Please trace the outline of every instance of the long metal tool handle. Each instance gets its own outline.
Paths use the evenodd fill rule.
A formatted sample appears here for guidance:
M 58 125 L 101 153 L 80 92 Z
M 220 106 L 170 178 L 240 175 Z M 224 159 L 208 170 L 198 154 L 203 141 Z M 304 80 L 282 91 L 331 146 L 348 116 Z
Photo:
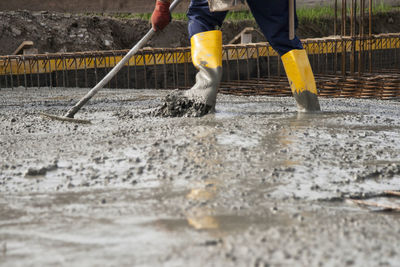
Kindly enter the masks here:
M 129 60 L 135 53 L 140 49 L 154 36 L 155 32 L 152 28 L 147 33 L 124 57 L 97 85 L 93 88 L 74 106 L 70 109 L 68 111 L 64 116 L 69 118 L 73 118 L 74 116 L 81 108 L 84 105 L 101 89 L 112 79 Z M 182 0 L 175 0 L 170 6 L 170 11 L 171 13 Z
M 292 40 L 295 38 L 295 3 L 294 1 L 296 0 L 289 0 L 289 39 Z

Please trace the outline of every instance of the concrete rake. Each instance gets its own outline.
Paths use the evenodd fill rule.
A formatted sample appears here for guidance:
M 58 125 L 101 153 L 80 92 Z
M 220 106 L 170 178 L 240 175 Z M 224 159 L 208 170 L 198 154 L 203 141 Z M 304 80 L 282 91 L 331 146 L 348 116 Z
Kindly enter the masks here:
M 40 115 L 47 118 L 55 120 L 65 121 L 69 122 L 82 123 L 86 124 L 91 123 L 89 120 L 75 119 L 74 116 L 91 98 L 111 80 L 129 60 L 132 56 L 138 52 L 138 50 L 142 48 L 156 33 L 154 29 L 150 29 L 144 37 L 132 48 L 114 68 L 93 88 L 76 104 L 71 108 L 67 112 L 64 116 L 59 116 L 45 113 L 41 113 Z M 172 12 L 182 0 L 175 0 L 170 6 L 170 12 Z

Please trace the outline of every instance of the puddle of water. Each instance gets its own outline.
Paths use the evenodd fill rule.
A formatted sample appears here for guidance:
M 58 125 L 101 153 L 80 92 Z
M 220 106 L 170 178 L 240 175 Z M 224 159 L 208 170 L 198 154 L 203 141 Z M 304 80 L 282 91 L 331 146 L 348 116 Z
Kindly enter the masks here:
M 277 216 L 272 213 L 266 213 L 262 216 L 221 215 L 223 214 L 217 215 L 189 216 L 184 219 L 157 219 L 152 222 L 143 224 L 144 226 L 148 225 L 161 228 L 167 231 L 181 231 L 184 229 L 190 229 L 214 232 L 218 232 L 222 234 L 232 234 L 244 231 L 251 227 L 256 226 L 263 228 L 271 228 L 277 226 L 286 226 L 291 224 L 294 220 L 282 215 Z
M 221 134 L 217 136 L 217 140 L 218 144 L 223 145 L 230 145 L 235 146 L 248 148 L 252 147 L 256 147 L 259 143 L 259 139 L 255 137 L 243 136 L 236 134 Z

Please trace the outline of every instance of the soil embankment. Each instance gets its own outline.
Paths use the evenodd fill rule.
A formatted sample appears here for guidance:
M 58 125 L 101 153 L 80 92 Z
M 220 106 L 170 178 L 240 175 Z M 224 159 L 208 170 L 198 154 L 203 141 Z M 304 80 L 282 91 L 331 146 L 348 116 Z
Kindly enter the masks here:
M 115 0 L 111 1 L 107 0 L 56 0 L 58 1 L 50 0 L 15 0 L 11 1 L 0 1 L 0 10 L 14 11 L 17 10 L 44 11 L 42 10 L 61 12 L 113 12 L 136 13 L 150 13 L 154 8 L 154 1 L 144 0 Z M 299 7 L 304 6 L 316 6 L 327 5 L 334 6 L 334 0 L 297 0 L 295 4 Z M 181 2 L 175 9 L 176 12 L 185 12 L 191 0 L 181 0 Z M 379 3 L 384 3 L 390 5 L 399 5 L 397 0 L 379 0 Z
M 137 19 L 120 19 L 95 15 L 84 15 L 50 12 L 10 11 L 12 12 L 0 12 L 0 55 L 11 55 L 23 40 L 32 40 L 40 53 L 70 52 L 101 50 L 108 50 L 129 49 L 144 36 L 150 27 L 149 22 Z M 169 27 L 149 42 L 148 47 L 180 47 L 189 45 L 186 21 L 173 21 Z M 333 35 L 333 19 L 326 18 L 315 21 L 301 20 L 297 33 L 302 38 L 309 38 Z M 400 13 L 387 13 L 374 16 L 373 25 L 373 33 L 400 32 Z M 232 40 L 245 27 L 258 27 L 253 20 L 247 21 L 226 21 L 222 27 L 225 44 Z M 266 40 L 261 34 L 256 32 L 253 37 L 253 42 L 261 42 Z

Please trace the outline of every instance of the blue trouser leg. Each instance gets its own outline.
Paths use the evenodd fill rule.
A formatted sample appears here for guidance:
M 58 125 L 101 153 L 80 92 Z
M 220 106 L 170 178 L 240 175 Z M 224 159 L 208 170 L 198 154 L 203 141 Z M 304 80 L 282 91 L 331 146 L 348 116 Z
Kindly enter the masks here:
M 271 46 L 281 55 L 282 55 L 294 49 L 303 49 L 301 42 L 297 36 L 293 40 L 289 40 L 289 13 L 288 0 L 247 0 L 248 4 L 255 19 Z M 298 25 L 296 16 L 296 26 Z
M 253 15 L 266 38 L 273 48 L 281 55 L 282 55 L 294 49 L 303 49 L 300 41 L 296 35 L 295 40 L 289 40 L 289 27 L 288 0 L 247 0 L 249 6 Z M 215 30 L 216 26 L 221 26 L 226 16 L 227 12 L 209 12 L 208 0 L 192 0 L 189 7 L 187 15 L 189 19 L 188 29 L 190 38 L 195 34 L 206 31 Z M 297 26 L 297 16 L 296 18 L 296 28 Z
M 208 2 L 208 0 L 192 0 L 190 4 L 189 9 L 187 14 L 189 21 L 188 26 L 189 36 L 190 38 L 194 35 L 198 33 L 208 31 L 215 30 L 217 26 L 221 27 L 227 13 L 227 11 L 221 12 L 210 12 Z

